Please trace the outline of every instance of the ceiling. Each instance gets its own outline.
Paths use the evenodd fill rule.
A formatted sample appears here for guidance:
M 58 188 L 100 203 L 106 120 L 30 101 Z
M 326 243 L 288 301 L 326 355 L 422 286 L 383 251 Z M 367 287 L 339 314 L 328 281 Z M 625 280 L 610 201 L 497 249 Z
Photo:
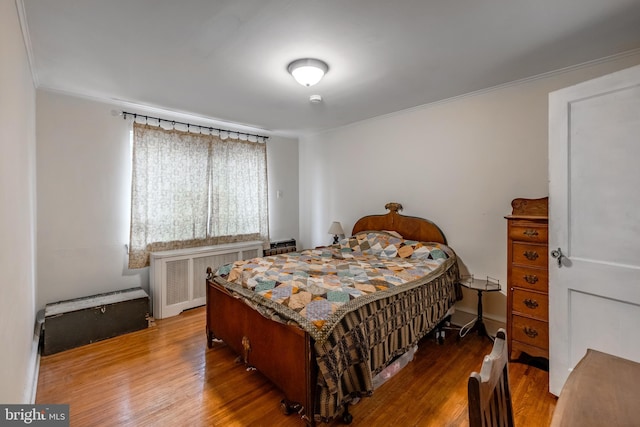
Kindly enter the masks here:
M 17 0 L 24 5 L 34 75 L 37 87 L 93 98 L 149 106 L 252 127 L 274 135 L 299 136 L 446 99 L 640 48 L 640 0 L 205 0 Z M 292 60 L 311 56 L 328 62 L 330 70 L 320 83 L 308 89 L 298 84 L 285 70 Z M 308 101 L 311 94 L 321 94 L 323 102 L 315 105 Z

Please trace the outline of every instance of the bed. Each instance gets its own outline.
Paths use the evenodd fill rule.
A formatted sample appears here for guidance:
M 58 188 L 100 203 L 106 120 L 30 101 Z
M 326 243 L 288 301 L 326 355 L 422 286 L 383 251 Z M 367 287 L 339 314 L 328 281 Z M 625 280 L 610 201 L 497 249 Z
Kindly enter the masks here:
M 434 223 L 425 219 L 401 215 L 402 206 L 398 203 L 387 203 L 387 214 L 365 216 L 357 221 L 350 236 L 331 246 L 237 262 L 223 266 L 215 273 L 207 271 L 207 340 L 209 348 L 221 341 L 229 346 L 250 369 L 257 369 L 279 387 L 285 396 L 281 403 L 284 414 L 297 413 L 310 425 L 320 422 L 330 422 L 340 415 L 347 424 L 352 420 L 347 407 L 354 400 L 374 393 L 373 379 L 392 362 L 411 349 L 449 314 L 453 305 L 461 296 L 458 286 L 459 272 L 455 252 L 448 246 L 444 235 Z

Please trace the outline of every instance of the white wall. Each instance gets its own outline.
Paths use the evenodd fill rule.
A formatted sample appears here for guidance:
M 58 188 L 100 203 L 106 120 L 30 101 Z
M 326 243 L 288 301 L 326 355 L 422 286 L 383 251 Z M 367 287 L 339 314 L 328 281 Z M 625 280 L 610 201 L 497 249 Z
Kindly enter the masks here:
M 271 241 L 279 241 L 293 238 L 298 240 L 299 226 L 299 210 L 298 143 L 298 139 L 271 137 L 267 143 L 269 203 L 269 213 L 270 235 Z
M 37 90 L 38 250 L 38 290 L 37 307 L 43 307 L 46 303 L 139 286 L 148 290 L 148 269 L 128 270 L 125 246 L 129 236 L 130 172 L 130 123 L 111 114 L 111 110 L 123 110 L 120 106 L 43 90 Z M 272 238 L 298 238 L 298 155 L 297 140 L 271 137 L 267 146 L 270 206 L 270 229 Z M 275 189 L 282 190 L 283 197 L 276 200 Z
M 494 89 L 365 121 L 300 140 L 300 209 L 301 243 L 307 247 L 330 243 L 330 237 L 326 233 L 332 220 L 340 221 L 348 234 L 356 220 L 363 215 L 385 212 L 385 202 L 394 201 L 404 204 L 404 214 L 429 218 L 440 226 L 463 263 L 463 268 L 477 277 L 497 277 L 503 285 L 503 294 L 488 294 L 485 315 L 504 321 L 506 308 L 506 224 L 504 216 L 511 213 L 510 200 L 519 197 L 537 198 L 548 195 L 547 163 L 548 93 L 556 89 L 640 63 L 640 53 L 636 53 Z M 475 314 L 476 295 L 465 293 L 465 299 L 458 306 Z
M 11 0 L 0 0 L 0 7 L 0 234 L 0 341 L 2 348 L 0 352 L 0 403 L 30 403 L 35 365 L 35 354 L 32 350 L 35 315 L 34 300 L 35 288 L 35 92 L 15 2 Z
M 109 114 L 113 106 L 39 90 L 37 94 L 37 163 L 38 237 L 37 241 L 38 265 L 38 292 L 37 305 L 40 309 L 47 303 L 133 287 L 148 285 L 148 270 L 128 270 L 125 245 L 128 241 L 128 212 L 130 188 L 130 164 L 129 125 L 125 121 Z

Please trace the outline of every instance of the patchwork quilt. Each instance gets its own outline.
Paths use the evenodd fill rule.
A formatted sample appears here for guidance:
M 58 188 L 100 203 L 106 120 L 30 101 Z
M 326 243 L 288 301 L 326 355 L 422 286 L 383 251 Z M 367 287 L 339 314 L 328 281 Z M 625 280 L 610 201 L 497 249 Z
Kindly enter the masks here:
M 455 253 L 446 245 L 405 240 L 384 232 L 365 232 L 342 240 L 337 244 L 327 247 L 240 261 L 220 267 L 216 281 L 243 297 L 264 314 L 298 324 L 318 342 L 323 342 L 346 313 L 374 301 L 420 286 L 441 275 L 456 261 Z
M 265 316 L 281 322 L 296 324 L 313 337 L 317 368 L 314 419 L 319 422 L 329 422 L 339 414 L 345 403 L 373 393 L 373 376 L 382 370 L 395 358 L 414 346 L 443 319 L 458 298 L 459 271 L 455 253 L 446 245 L 405 240 L 384 232 L 362 232 L 333 246 L 236 262 L 220 268 L 214 280 Z

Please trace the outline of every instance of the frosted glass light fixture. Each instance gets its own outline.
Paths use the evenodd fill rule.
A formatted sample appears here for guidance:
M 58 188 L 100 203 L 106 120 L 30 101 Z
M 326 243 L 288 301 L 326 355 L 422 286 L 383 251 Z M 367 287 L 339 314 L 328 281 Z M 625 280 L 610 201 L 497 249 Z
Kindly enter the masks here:
M 344 235 L 344 232 L 340 222 L 334 221 L 331 225 L 328 231 L 328 234 L 334 234 L 333 243 L 334 244 L 338 243 L 340 235 Z
M 307 58 L 296 60 L 290 63 L 287 68 L 288 71 L 301 85 L 309 87 L 318 83 L 323 77 L 328 70 L 328 65 L 323 61 L 317 59 Z

